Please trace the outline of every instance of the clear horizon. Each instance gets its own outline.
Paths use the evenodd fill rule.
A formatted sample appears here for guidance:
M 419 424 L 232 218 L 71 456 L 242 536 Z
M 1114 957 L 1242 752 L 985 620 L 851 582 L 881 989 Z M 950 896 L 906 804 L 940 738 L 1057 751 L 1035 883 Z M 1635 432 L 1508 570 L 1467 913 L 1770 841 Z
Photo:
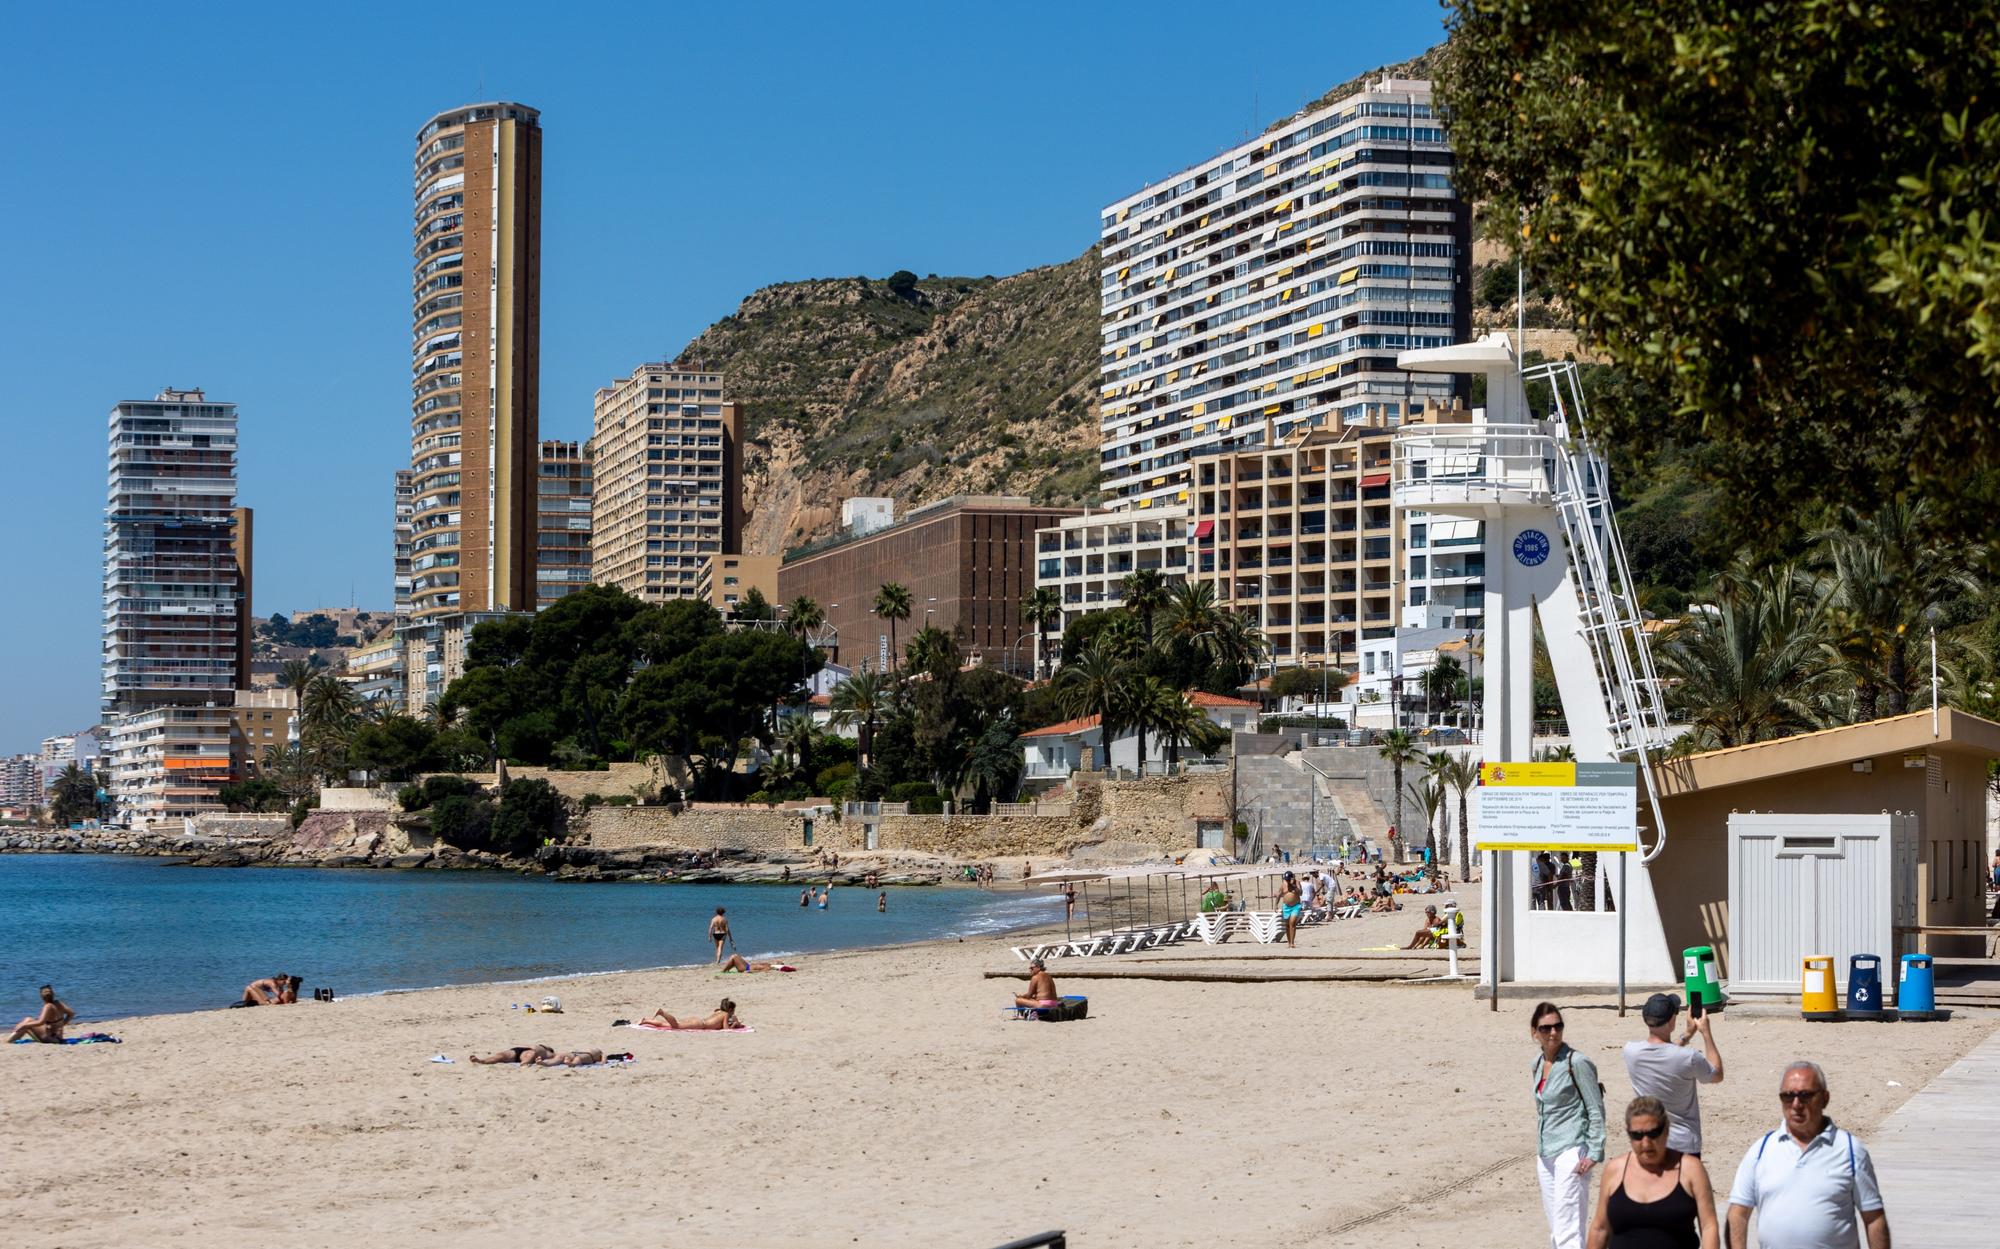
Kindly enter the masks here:
M 1243 139 L 1350 77 L 1415 55 L 1442 39 L 1440 10 L 1428 2 L 1289 16 L 1292 36 L 1228 64 L 1176 70 L 1167 50 L 1132 33 L 1196 29 L 1206 7 L 1116 5 L 1040 23 L 1006 13 L 879 5 L 861 20 L 806 6 L 664 17 L 635 5 L 580 23 L 542 22 L 547 10 L 507 4 L 464 36 L 462 63 L 436 70 L 445 33 L 394 9 L 366 4 L 334 16 L 275 11 L 247 30 L 235 19 L 178 19 L 142 6 L 16 13 L 0 88 L 17 142 L 12 192 L 1 199 L 0 336 L 16 354 L 4 419 L 13 462 L 4 514 L 16 543 L 11 611 L 0 617 L 0 755 L 97 721 L 105 417 L 116 402 L 194 386 L 241 410 L 239 502 L 257 510 L 254 614 L 390 604 L 390 474 L 409 462 L 410 167 L 416 130 L 437 111 L 480 99 L 512 99 L 540 109 L 544 126 L 542 436 L 588 437 L 592 393 L 641 362 L 669 356 L 754 290 L 776 282 L 856 274 L 1002 275 L 1073 258 L 1095 241 L 1099 207 Z

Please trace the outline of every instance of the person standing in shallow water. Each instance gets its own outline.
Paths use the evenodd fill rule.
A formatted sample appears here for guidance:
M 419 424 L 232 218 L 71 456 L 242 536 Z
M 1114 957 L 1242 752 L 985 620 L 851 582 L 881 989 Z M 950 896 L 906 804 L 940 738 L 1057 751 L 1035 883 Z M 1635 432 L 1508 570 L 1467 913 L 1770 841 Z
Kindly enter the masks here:
M 720 963 L 723 957 L 725 943 L 729 942 L 731 938 L 725 908 L 718 906 L 708 926 L 708 934 L 715 946 L 715 962 Z
M 878 902 L 877 907 L 878 913 L 886 913 L 887 906 L 886 891 L 878 892 Z

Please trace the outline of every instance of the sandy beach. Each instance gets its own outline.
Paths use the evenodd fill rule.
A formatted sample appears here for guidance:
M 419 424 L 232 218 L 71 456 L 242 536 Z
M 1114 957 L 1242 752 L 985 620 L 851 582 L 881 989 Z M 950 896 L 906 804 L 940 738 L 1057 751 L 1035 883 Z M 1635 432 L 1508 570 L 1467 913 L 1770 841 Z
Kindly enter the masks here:
M 47 1246 L 316 1245 L 988 1245 L 1062 1226 L 1082 1249 L 1213 1244 L 1447 1246 L 1545 1243 L 1533 1172 L 1525 1001 L 1491 1012 L 1464 986 L 1339 982 L 1189 983 L 1128 979 L 1057 982 L 1092 999 L 1087 1021 L 1058 1025 L 1007 1021 L 1010 985 L 982 974 L 1018 964 L 997 939 L 796 958 L 800 973 L 723 977 L 694 968 L 113 1021 L 122 1046 L 14 1047 L 4 1054 L 0 1218 Z M 1997 1025 L 1989 1018 L 1934 1025 L 1810 1025 L 1793 1018 L 1729 1016 L 1716 1025 L 1729 1079 L 1702 1094 L 1710 1164 L 1724 1186 L 1748 1142 L 1776 1120 L 1775 1083 L 1787 1059 L 1812 1056 L 1830 1071 L 1833 1117 L 1862 1134 Z M 1298 947 L 1179 947 L 1171 965 L 1264 973 L 1298 970 L 1424 971 L 1368 949 L 1407 940 L 1416 918 L 1409 912 L 1304 930 Z M 1571 1043 L 1598 1061 L 1614 1108 L 1630 1096 L 1617 1046 L 1643 1034 L 1636 1007 L 1620 1021 L 1608 996 L 1567 997 Z M 562 1071 L 468 1066 L 468 1053 L 533 1043 L 637 1052 L 631 1067 Z M 614 1018 L 708 1010 L 729 993 L 753 1033 L 671 1035 L 608 1027 Z M 566 1014 L 525 1015 L 509 1003 L 560 993 Z

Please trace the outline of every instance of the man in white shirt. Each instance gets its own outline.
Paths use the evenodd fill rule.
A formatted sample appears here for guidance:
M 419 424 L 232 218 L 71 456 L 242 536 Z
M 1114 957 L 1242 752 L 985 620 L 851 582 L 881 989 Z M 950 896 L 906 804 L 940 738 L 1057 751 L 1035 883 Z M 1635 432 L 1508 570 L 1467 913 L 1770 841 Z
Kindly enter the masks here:
M 1702 1148 L 1698 1084 L 1722 1082 L 1723 1062 L 1711 1033 L 1712 1012 L 1690 1020 L 1678 1043 L 1670 1037 L 1682 1003 L 1676 994 L 1655 993 L 1645 1002 L 1641 1013 L 1648 1030 L 1647 1038 L 1624 1045 L 1624 1060 L 1635 1095 L 1657 1097 L 1669 1112 L 1669 1126 L 1665 1144 L 1670 1149 L 1700 1157 Z M 1697 1033 L 1702 1039 L 1704 1053 L 1697 1054 L 1687 1044 Z
M 1871 1157 L 1863 1144 L 1824 1116 L 1829 1097 L 1825 1074 L 1816 1063 L 1795 1060 L 1784 1071 L 1779 1094 L 1783 1108 L 1783 1127 L 1760 1138 L 1743 1158 L 1730 1192 L 1725 1241 L 1727 1249 L 1747 1249 L 1750 1212 L 1757 1211 L 1759 1249 L 1848 1249 L 1858 1244 L 1857 1211 L 1868 1249 L 1891 1249 L 1890 1232 Z

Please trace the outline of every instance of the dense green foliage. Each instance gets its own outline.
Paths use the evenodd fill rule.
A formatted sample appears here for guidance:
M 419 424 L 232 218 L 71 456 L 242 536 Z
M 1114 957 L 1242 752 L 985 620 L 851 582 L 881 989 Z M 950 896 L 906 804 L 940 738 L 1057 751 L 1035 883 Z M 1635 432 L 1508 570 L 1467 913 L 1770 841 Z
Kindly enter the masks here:
M 269 619 L 258 624 L 257 631 L 260 636 L 274 645 L 315 649 L 329 648 L 337 644 L 337 625 L 333 619 L 321 613 L 315 613 L 293 620 L 281 613 L 274 613 Z
M 228 810 L 238 812 L 265 813 L 285 810 L 289 804 L 288 796 L 274 781 L 261 777 L 252 777 L 245 780 L 221 786 L 216 795 Z
M 462 717 L 465 728 L 504 758 L 527 764 L 578 764 L 658 753 L 686 757 L 703 797 L 724 797 L 734 790 L 733 772 L 747 742 L 771 745 L 774 707 L 803 699 L 803 683 L 822 663 L 818 652 L 787 632 L 774 630 L 727 631 L 712 606 L 686 600 L 651 606 L 613 587 L 591 586 L 528 618 L 511 618 L 478 626 L 468 648 L 466 673 L 448 689 L 439 710 L 448 719 Z
M 1739 537 L 1789 536 L 1762 523 L 1836 490 L 1864 513 L 1916 489 L 1941 500 L 1931 523 L 1943 527 L 1983 514 L 2000 450 L 1993 398 L 2000 375 L 2000 243 L 1991 212 L 2000 161 L 2000 1 L 1935 6 L 1848 0 L 1753 4 L 1648 0 L 1612 7 L 1575 0 L 1451 0 L 1451 37 L 1438 78 L 1465 195 L 1488 203 L 1488 220 L 1519 223 L 1529 270 L 1560 290 L 1589 342 L 1663 402 L 1604 405 L 1599 415 L 1615 446 L 1699 445 L 1721 451 L 1705 464 L 1722 482 Z
M 64 766 L 51 786 L 48 796 L 48 814 L 51 822 L 58 826 L 68 826 L 99 817 L 99 805 L 97 799 L 97 777 L 76 763 L 72 762 Z

